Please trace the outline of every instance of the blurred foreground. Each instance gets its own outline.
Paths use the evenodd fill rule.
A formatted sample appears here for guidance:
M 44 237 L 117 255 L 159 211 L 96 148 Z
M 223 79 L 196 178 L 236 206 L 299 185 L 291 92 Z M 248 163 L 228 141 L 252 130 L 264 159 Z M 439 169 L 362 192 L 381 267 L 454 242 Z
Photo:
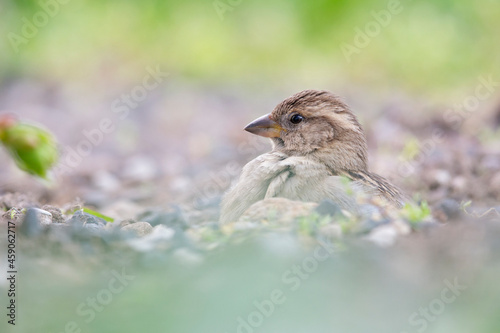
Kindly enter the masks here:
M 17 326 L 7 325 L 4 318 L 0 324 L 3 332 L 105 332 L 113 330 L 136 332 L 145 329 L 149 332 L 384 332 L 470 332 L 497 333 L 500 329 L 497 310 L 500 305 L 498 282 L 500 275 L 499 239 L 500 231 L 498 220 L 489 222 L 484 220 L 452 221 L 445 226 L 427 228 L 399 239 L 396 246 L 384 249 L 361 237 L 338 238 L 333 240 L 304 233 L 294 223 L 288 227 L 272 225 L 251 230 L 242 230 L 216 237 L 217 228 L 212 228 L 212 237 L 194 237 L 196 230 L 177 230 L 169 236 L 156 232 L 155 247 L 148 248 L 136 238 L 116 231 L 98 234 L 84 229 L 65 238 L 60 228 L 51 227 L 35 237 L 24 228 L 18 234 Z M 2 277 L 0 290 L 4 295 L 9 284 Z

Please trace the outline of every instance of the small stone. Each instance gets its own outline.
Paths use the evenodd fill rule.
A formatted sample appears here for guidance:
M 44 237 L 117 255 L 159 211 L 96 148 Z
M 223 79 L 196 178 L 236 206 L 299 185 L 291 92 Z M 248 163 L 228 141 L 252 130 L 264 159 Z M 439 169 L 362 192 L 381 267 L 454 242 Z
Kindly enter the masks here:
M 54 206 L 46 205 L 41 208 L 44 210 L 51 213 L 52 215 L 52 222 L 55 223 L 64 223 L 65 221 L 65 219 L 64 215 L 60 209 Z
M 451 175 L 450 175 L 449 171 L 442 169 L 432 170 L 430 177 L 431 177 L 431 181 L 437 185 L 442 186 L 448 185 L 451 179 Z
M 50 225 L 52 222 L 52 214 L 49 212 L 45 210 L 38 208 L 30 208 L 31 211 L 35 212 L 39 222 L 42 226 Z
M 394 245 L 397 239 L 398 233 L 395 227 L 389 224 L 386 224 L 374 229 L 366 237 L 366 239 L 382 247 L 388 247 Z
M 36 236 L 41 233 L 42 229 L 42 227 L 38 218 L 38 214 L 35 208 L 29 208 L 26 212 L 24 219 L 20 227 L 20 233 L 28 237 L 32 237 Z
M 399 235 L 406 235 L 410 234 L 412 230 L 411 225 L 407 222 L 403 220 L 399 219 L 397 219 L 393 221 L 392 220 L 392 224 L 395 228 Z
M 149 234 L 153 231 L 153 227 L 147 222 L 137 222 L 125 226 L 120 229 L 127 232 L 132 232 L 139 237 L 142 237 Z
M 328 198 L 327 200 L 323 200 L 315 210 L 318 214 L 322 215 L 327 215 L 334 216 L 338 214 L 342 214 L 342 210 L 340 206 Z
M 126 220 L 119 221 L 117 224 L 118 227 L 122 228 L 128 225 L 135 223 L 136 223 L 138 222 L 133 219 L 124 219 Z
M 455 200 L 449 198 L 445 198 L 438 206 L 437 209 L 445 214 L 447 220 L 451 219 L 455 219 L 461 216 L 461 211 L 460 204 Z
M 79 211 L 76 211 L 68 222 L 70 224 L 77 227 L 79 226 L 91 228 L 101 228 L 105 226 L 106 222 L 105 220 L 84 212 L 81 210 L 77 210 Z
M 376 229 L 380 227 L 389 223 L 389 219 L 383 219 L 379 220 L 369 218 L 371 219 L 367 219 L 360 222 L 356 229 L 358 233 L 363 234 L 367 234 Z

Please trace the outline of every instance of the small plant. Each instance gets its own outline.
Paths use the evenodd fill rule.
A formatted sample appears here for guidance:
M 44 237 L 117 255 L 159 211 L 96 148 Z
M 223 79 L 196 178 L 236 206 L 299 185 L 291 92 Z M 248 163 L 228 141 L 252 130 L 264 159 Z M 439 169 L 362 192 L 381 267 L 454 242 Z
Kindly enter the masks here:
M 467 208 L 471 206 L 472 202 L 472 201 L 468 200 L 470 201 L 462 202 L 460 205 L 460 209 L 464 212 L 468 214 L 470 214 L 467 210 Z
M 421 201 L 419 205 L 408 203 L 403 207 L 402 212 L 403 217 L 407 219 L 412 224 L 417 224 L 421 222 L 430 216 L 431 212 L 429 207 L 426 201 Z

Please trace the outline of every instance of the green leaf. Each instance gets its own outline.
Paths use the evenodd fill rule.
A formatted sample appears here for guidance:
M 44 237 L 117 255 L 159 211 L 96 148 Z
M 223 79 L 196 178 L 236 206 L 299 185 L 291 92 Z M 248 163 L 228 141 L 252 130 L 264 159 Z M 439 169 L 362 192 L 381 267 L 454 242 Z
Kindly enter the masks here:
M 110 223 L 114 222 L 114 219 L 110 217 L 104 215 L 100 213 L 90 209 L 86 207 L 82 208 L 83 212 L 87 213 L 102 219 L 106 221 L 106 222 L 110 222 Z
M 47 180 L 47 171 L 58 161 L 58 152 L 56 146 L 56 141 L 51 133 L 37 126 L 32 125 L 19 122 L 8 115 L 0 116 L 0 141 L 5 147 L 9 154 L 20 169 L 28 173 Z

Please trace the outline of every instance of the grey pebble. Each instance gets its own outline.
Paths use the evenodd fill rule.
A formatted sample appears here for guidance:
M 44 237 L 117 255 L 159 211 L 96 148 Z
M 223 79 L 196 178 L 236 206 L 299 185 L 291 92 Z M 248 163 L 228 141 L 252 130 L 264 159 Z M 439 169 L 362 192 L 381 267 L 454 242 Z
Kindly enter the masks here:
M 462 214 L 461 210 L 460 205 L 456 200 L 448 198 L 446 198 L 439 204 L 438 208 L 442 210 L 448 218 L 449 219 L 453 219 L 457 218 Z
M 140 237 L 142 237 L 149 234 L 153 231 L 153 227 L 147 222 L 135 222 L 137 223 L 132 223 L 125 226 L 120 229 L 127 232 L 131 232 Z
M 52 223 L 52 214 L 49 212 L 45 210 L 38 208 L 30 208 L 29 210 L 33 211 L 36 215 L 40 224 L 44 226 L 49 225 Z
M 101 228 L 105 226 L 106 225 L 106 221 L 102 219 L 87 213 L 86 213 L 81 210 L 77 210 L 79 211 L 76 211 L 68 222 L 70 224 L 73 226 L 77 226 L 91 228 Z
M 396 228 L 389 224 L 387 224 L 374 229 L 366 236 L 366 239 L 372 242 L 381 247 L 389 247 L 395 244 L 396 240 L 398 236 L 398 232 Z
M 338 214 L 342 214 L 341 207 L 337 204 L 331 200 L 327 199 L 328 200 L 323 200 L 315 210 L 318 214 L 323 215 L 329 215 L 334 216 Z
M 42 231 L 42 224 L 40 218 L 45 219 L 45 223 L 47 222 L 48 218 L 46 214 L 40 213 L 41 209 L 35 208 L 28 208 L 25 215 L 22 223 L 20 227 L 20 233 L 28 237 L 33 237 L 39 235 Z M 43 211 L 49 214 L 51 214 L 47 212 Z M 51 221 L 51 215 L 50 218 Z
M 54 206 L 46 205 L 41 208 L 44 210 L 51 213 L 52 215 L 52 222 L 55 223 L 63 223 L 65 222 L 65 218 L 63 213 L 62 210 Z

